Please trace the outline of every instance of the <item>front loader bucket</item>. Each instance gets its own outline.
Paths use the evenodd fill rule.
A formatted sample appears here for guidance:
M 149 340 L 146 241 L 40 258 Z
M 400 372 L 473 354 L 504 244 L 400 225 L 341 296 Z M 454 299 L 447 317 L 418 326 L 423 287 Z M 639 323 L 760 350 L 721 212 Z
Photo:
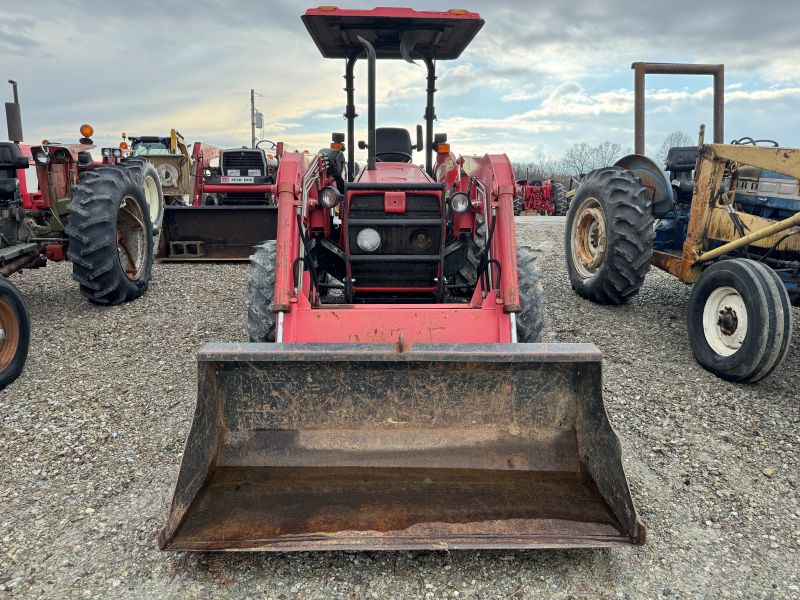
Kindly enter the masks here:
M 604 411 L 601 383 L 601 356 L 593 345 L 529 344 L 419 345 L 402 352 L 388 345 L 321 344 L 209 344 L 199 352 L 199 396 L 168 518 L 158 538 L 162 550 L 333 550 L 604 547 L 643 543 L 645 531 L 637 516 L 622 467 L 620 445 Z
M 253 247 L 266 240 L 277 239 L 277 206 L 215 206 L 165 206 L 161 238 L 155 259 L 164 262 L 203 261 L 247 261 L 253 252 Z

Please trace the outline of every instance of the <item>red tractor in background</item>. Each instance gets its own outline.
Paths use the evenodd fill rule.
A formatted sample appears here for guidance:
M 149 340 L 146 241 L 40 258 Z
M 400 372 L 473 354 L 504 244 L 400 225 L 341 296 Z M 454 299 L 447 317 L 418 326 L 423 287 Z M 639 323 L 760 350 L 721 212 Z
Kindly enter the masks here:
M 622 469 L 620 447 L 603 409 L 600 353 L 590 344 L 537 344 L 543 324 L 543 289 L 535 252 L 517 244 L 513 214 L 514 174 L 507 155 L 456 156 L 442 133 L 434 136 L 436 63 L 458 57 L 484 24 L 479 15 L 465 10 L 437 12 L 395 8 L 345 10 L 329 6 L 307 11 L 302 20 L 323 56 L 345 62 L 347 136 L 334 134 L 332 147 L 315 154 L 284 152 L 277 171 L 278 238 L 259 245 L 251 258 L 248 299 L 249 344 L 207 344 L 198 355 L 198 400 L 167 521 L 158 539 L 161 548 L 173 550 L 292 550 L 618 546 L 643 542 L 644 537 Z M 420 125 L 414 142 L 408 129 L 376 126 L 376 63 L 379 58 L 422 62 L 427 70 L 425 133 Z M 366 138 L 357 145 L 367 151 L 366 168 L 355 172 L 355 63 L 364 56 L 368 62 L 368 118 Z M 425 168 L 414 165 L 414 152 L 423 152 Z
M 540 215 L 552 215 L 561 216 L 566 215 L 569 205 L 568 191 L 564 185 L 558 182 L 537 180 L 529 178 L 516 181 L 516 195 L 514 201 L 514 215 L 518 216 L 524 213 L 533 212 Z
M 81 293 L 93 303 L 111 305 L 136 299 L 146 290 L 151 276 L 153 253 L 153 235 L 159 225 L 155 220 L 163 204 L 157 174 L 150 163 L 136 162 L 117 164 L 123 154 L 115 149 L 103 149 L 103 162 L 94 162 L 91 155 L 93 128 L 87 124 L 82 126 L 79 144 L 44 143 L 32 146 L 22 144 L 22 127 L 16 82 L 12 82 L 15 101 L 6 104 L 9 142 L 0 142 L 0 291 L 0 390 L 14 381 L 22 372 L 29 348 L 30 324 L 23 300 L 14 286 L 5 279 L 19 270 L 42 267 L 49 261 L 70 260 L 73 264 L 73 277 L 79 284 Z M 36 182 L 28 178 L 25 171 L 35 164 Z

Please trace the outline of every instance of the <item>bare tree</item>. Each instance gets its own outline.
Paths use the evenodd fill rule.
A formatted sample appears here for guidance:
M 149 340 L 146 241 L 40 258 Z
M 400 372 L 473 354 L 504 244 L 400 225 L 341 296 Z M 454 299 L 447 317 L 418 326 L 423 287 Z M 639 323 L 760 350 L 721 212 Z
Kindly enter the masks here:
M 521 180 L 523 179 L 545 181 L 549 180 L 559 182 L 566 184 L 569 182 L 569 172 L 564 168 L 563 161 L 554 159 L 542 153 L 540 153 L 533 161 L 527 162 L 518 162 L 512 163 L 516 179 Z
M 586 143 L 576 143 L 567 151 L 562 159 L 562 163 L 567 171 L 573 173 L 586 173 L 594 169 L 595 155 L 594 149 Z
M 549 180 L 569 185 L 572 175 L 584 174 L 596 169 L 614 164 L 622 154 L 622 147 L 617 142 L 605 141 L 594 147 L 586 143 L 576 143 L 569 149 L 560 160 L 556 160 L 544 154 L 539 154 L 534 161 L 524 163 L 518 162 L 512 164 L 517 180 L 526 179 L 544 181 Z
M 695 144 L 691 137 L 681 131 L 674 131 L 666 136 L 658 152 L 657 157 L 659 164 L 665 164 L 668 152 L 670 148 L 675 147 L 690 146 Z
M 591 146 L 585 143 L 574 144 L 565 154 L 562 160 L 563 166 L 568 173 L 576 174 L 587 173 L 592 170 L 614 164 L 621 154 L 622 150 L 620 144 L 609 141 L 605 141 L 595 146 Z
M 622 150 L 621 145 L 614 142 L 606 141 L 593 148 L 594 162 L 593 169 L 610 166 L 614 164 L 621 156 Z

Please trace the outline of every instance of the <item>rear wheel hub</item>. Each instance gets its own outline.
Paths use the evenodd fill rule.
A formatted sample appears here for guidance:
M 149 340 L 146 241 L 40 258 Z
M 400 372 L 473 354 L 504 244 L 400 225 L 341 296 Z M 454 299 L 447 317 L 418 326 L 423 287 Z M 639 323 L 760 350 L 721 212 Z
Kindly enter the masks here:
M 135 282 L 142 277 L 147 261 L 147 233 L 145 228 L 149 225 L 149 215 L 146 219 L 139 202 L 132 196 L 126 196 L 120 205 L 117 218 L 117 243 L 119 259 L 127 278 Z
M 602 265 L 606 254 L 607 243 L 606 222 L 604 210 L 598 201 L 593 198 L 587 198 L 579 208 L 573 222 L 572 251 L 575 266 L 580 275 L 586 279 L 594 276 Z
M 0 299 L 0 371 L 6 370 L 14 359 L 20 342 L 20 329 L 17 312 L 10 302 L 4 299 Z

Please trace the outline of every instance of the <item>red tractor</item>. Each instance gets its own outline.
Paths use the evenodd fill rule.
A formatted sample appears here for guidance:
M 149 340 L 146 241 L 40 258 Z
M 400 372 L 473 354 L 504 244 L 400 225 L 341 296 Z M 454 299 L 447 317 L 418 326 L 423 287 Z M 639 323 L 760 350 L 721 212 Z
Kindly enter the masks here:
M 111 305 L 136 299 L 146 290 L 150 279 L 153 257 L 153 237 L 158 225 L 155 221 L 163 204 L 157 173 L 149 163 L 134 161 L 117 165 L 122 153 L 111 149 L 103 149 L 103 162 L 95 163 L 91 156 L 93 128 L 83 124 L 79 144 L 44 143 L 34 146 L 22 145 L 22 129 L 16 83 L 12 82 L 15 100 L 6 106 L 10 142 L 0 142 L 0 304 L 0 390 L 14 381 L 21 373 L 27 356 L 30 334 L 30 324 L 23 300 L 14 286 L 4 279 L 20 270 L 41 267 L 49 261 L 70 260 L 73 264 L 73 278 L 78 282 L 81 293 L 93 303 Z M 26 172 L 33 163 L 36 170 L 36 180 L 27 177 Z
M 479 15 L 468 11 L 426 12 L 395 8 L 353 10 L 324 7 L 307 11 L 302 20 L 324 57 L 345 61 L 347 137 L 335 133 L 333 147 L 315 154 L 283 153 L 277 173 L 278 237 L 260 245 L 252 256 L 248 301 L 251 344 L 210 344 L 200 351 L 198 401 L 168 518 L 159 538 L 160 547 L 173 550 L 292 550 L 615 546 L 643 542 L 644 537 L 623 472 L 619 445 L 603 409 L 599 351 L 591 345 L 537 344 L 543 324 L 543 283 L 533 250 L 517 245 L 513 214 L 514 174 L 506 155 L 456 156 L 442 133 L 434 136 L 436 63 L 458 57 L 484 24 Z M 419 60 L 427 70 L 425 128 L 418 126 L 415 142 L 407 129 L 376 126 L 376 60 L 381 59 Z M 368 120 L 365 140 L 356 143 L 354 66 L 361 57 L 368 60 Z M 366 168 L 355 172 L 354 146 L 367 150 Z M 424 169 L 414 163 L 414 152 L 424 155 Z
M 569 199 L 567 189 L 563 184 L 549 180 L 545 181 L 527 178 L 516 181 L 517 189 L 514 204 L 514 215 L 518 216 L 523 213 L 533 212 L 540 215 L 552 215 L 561 216 L 566 215 L 569 205 Z

